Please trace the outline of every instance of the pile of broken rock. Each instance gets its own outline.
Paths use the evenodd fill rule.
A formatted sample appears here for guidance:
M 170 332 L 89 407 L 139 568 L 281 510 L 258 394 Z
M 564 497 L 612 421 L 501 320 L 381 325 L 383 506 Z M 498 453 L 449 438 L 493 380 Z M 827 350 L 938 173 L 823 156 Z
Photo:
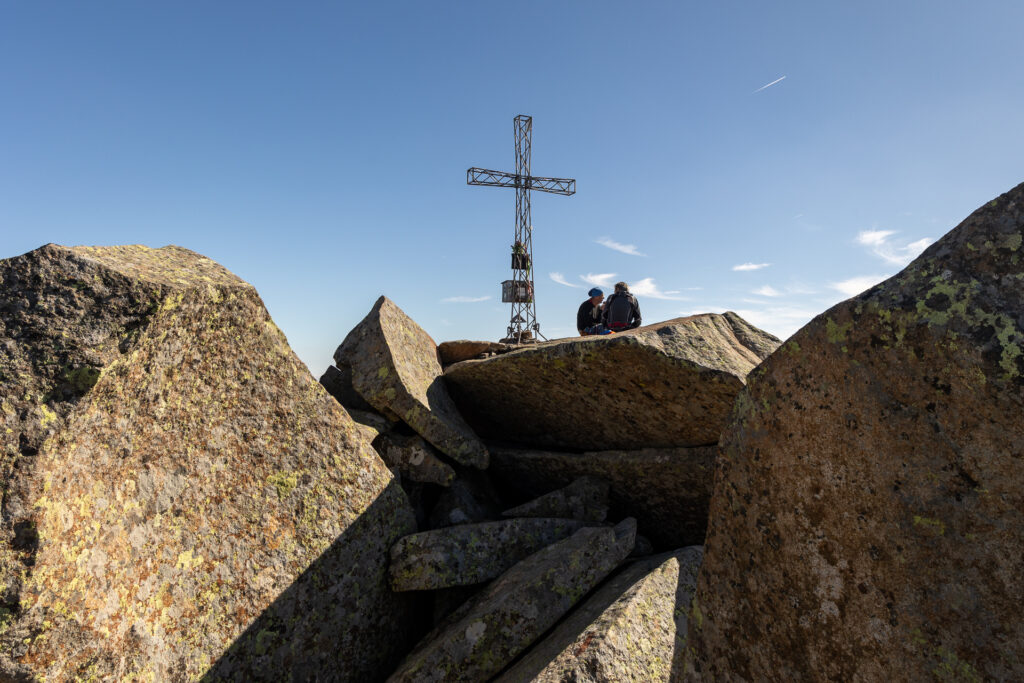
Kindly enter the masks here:
M 1024 184 L 986 204 L 892 278 L 816 317 L 782 345 L 732 314 L 692 316 L 609 337 L 555 341 L 521 348 L 483 342 L 435 343 L 384 297 L 342 343 L 320 385 L 294 354 L 253 288 L 211 260 L 179 247 L 43 247 L 0 264 L 0 680 L 340 680 L 650 681 L 655 680 L 1024 680 L 1024 313 Z
M 625 671 L 645 680 L 681 675 L 686 612 L 701 557 L 718 437 L 748 373 L 780 343 L 731 313 L 683 318 L 609 337 L 591 337 L 515 347 L 485 342 L 446 342 L 439 346 L 390 300 L 382 296 L 340 345 L 321 382 L 364 428 L 386 464 L 395 472 L 415 509 L 419 532 L 400 538 L 390 549 L 389 584 L 395 592 L 414 592 L 429 611 L 429 631 L 392 674 L 395 681 L 432 680 L 563 680 L 575 670 L 597 672 L 599 680 L 617 680 Z

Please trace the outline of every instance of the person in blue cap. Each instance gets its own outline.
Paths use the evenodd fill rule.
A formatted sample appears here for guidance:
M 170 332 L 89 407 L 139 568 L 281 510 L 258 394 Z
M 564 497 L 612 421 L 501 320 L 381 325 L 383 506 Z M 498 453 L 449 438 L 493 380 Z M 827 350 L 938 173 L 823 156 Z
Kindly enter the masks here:
M 602 303 L 604 299 L 604 294 L 602 290 L 596 287 L 588 291 L 589 298 L 580 305 L 577 315 L 577 330 L 581 336 L 597 334 L 608 334 L 607 330 L 602 322 Z

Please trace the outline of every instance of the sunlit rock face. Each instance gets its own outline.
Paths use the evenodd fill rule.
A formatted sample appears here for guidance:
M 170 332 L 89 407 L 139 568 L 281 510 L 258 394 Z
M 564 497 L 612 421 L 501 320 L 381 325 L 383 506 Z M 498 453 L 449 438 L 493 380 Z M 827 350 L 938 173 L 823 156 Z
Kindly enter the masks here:
M 649 447 L 707 446 L 716 443 L 747 374 L 780 344 L 778 339 L 752 326 L 734 313 L 700 315 L 672 320 L 609 336 L 594 336 L 541 343 L 485 359 L 459 362 L 445 368 L 445 380 L 455 401 L 475 430 L 486 439 L 531 447 L 577 450 L 628 450 Z
M 896 276 L 818 316 L 751 374 L 723 440 L 697 597 L 691 619 L 692 679 L 799 680 L 1002 680 L 1024 680 L 1024 621 L 1020 617 L 1024 570 L 1024 184 L 981 207 Z
M 46 247 L 0 263 L 0 370 L 5 374 L 2 387 L 6 541 L 3 554 L 7 606 L 0 673 L 62 680 L 88 676 L 121 680 L 194 680 L 206 674 L 231 678 L 285 678 L 318 674 L 342 681 L 383 677 L 404 652 L 407 605 L 386 586 L 387 549 L 395 539 L 416 530 L 410 506 L 362 432 L 304 368 L 270 318 L 254 289 L 209 259 L 178 247 Z
M 453 403 L 441 378 L 442 370 L 435 341 L 423 329 L 387 297 L 381 296 L 367 315 L 346 337 L 336 351 L 334 357 L 338 366 L 351 368 L 351 383 L 355 390 L 377 410 L 400 419 L 446 455 L 465 465 L 486 469 L 488 462 L 487 449 L 463 418 Z

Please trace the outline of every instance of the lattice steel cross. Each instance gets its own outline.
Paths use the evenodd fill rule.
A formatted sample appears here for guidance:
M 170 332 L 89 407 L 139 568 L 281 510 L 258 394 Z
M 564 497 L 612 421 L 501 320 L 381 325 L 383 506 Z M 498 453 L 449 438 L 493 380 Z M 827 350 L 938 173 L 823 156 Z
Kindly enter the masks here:
M 526 333 L 531 330 L 539 335 L 539 325 L 536 320 L 535 294 L 534 289 L 530 190 L 534 190 L 567 196 L 575 193 L 575 179 L 530 176 L 532 116 L 519 115 L 514 118 L 516 165 L 515 174 L 473 167 L 467 170 L 467 184 L 500 187 L 512 187 L 516 189 L 516 219 L 512 261 L 513 276 L 511 281 L 503 283 L 503 300 L 512 304 L 510 323 L 507 333 L 508 338 L 520 342 L 532 335 Z M 511 296 L 505 296 L 511 290 Z

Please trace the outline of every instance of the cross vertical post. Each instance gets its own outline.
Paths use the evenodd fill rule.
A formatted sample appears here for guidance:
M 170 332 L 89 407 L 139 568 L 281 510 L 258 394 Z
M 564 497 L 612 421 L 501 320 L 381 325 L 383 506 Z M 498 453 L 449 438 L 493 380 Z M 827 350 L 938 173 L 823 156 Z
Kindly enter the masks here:
M 518 114 L 514 119 L 515 147 L 515 174 L 473 167 L 467 170 L 467 184 L 500 187 L 514 187 L 516 191 L 516 219 L 512 249 L 512 279 L 502 283 L 503 287 L 502 301 L 513 305 L 506 340 L 517 343 L 536 340 L 535 334 L 541 337 L 539 324 L 536 319 L 536 304 L 534 280 L 531 209 L 531 190 L 535 190 L 568 196 L 575 193 L 575 179 L 535 177 L 530 174 L 532 126 L 532 117 Z

